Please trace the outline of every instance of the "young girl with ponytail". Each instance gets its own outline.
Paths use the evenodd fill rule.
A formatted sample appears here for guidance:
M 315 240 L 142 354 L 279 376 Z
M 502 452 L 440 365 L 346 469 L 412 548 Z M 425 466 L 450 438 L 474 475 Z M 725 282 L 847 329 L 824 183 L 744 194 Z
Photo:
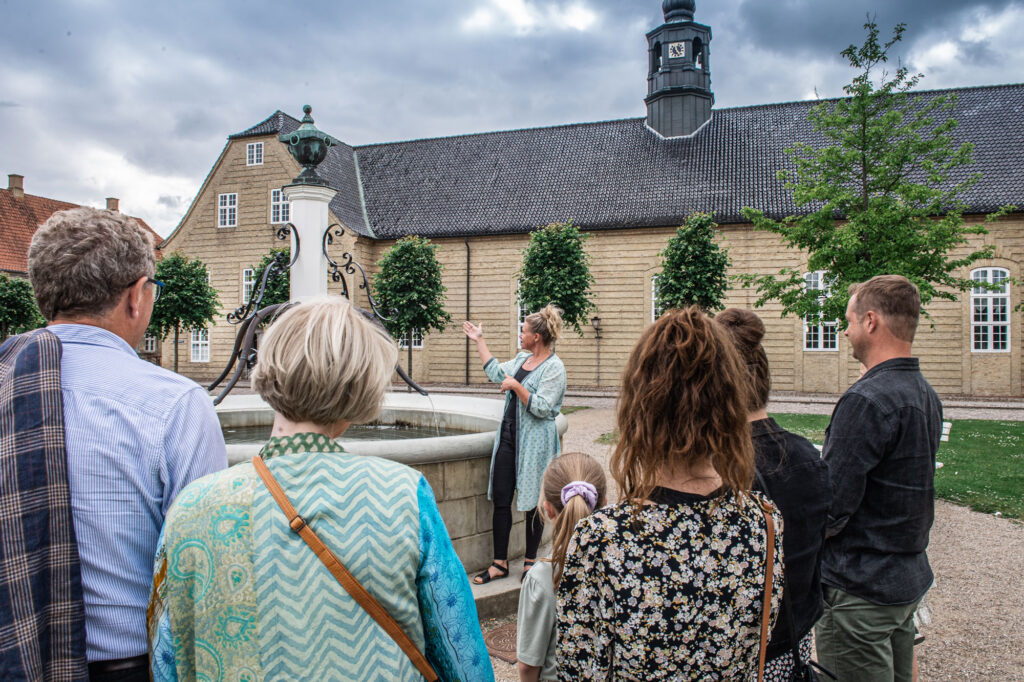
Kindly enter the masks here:
M 561 579 L 567 549 L 577 522 L 605 504 L 606 482 L 604 471 L 595 459 L 583 453 L 566 453 L 554 459 L 545 471 L 542 482 L 541 506 L 545 519 L 553 524 L 551 557 L 540 561 L 525 576 L 520 594 L 517 625 L 517 645 L 518 671 L 521 682 L 558 679 L 555 661 L 556 639 L 556 604 L 555 591 Z

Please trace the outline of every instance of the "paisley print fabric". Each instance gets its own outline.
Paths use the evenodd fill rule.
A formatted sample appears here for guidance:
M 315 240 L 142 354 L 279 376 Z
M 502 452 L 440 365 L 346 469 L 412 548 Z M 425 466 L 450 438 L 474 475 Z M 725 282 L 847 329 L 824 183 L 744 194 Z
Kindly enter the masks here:
M 766 523 L 757 502 L 724 491 L 707 497 L 659 489 L 634 518 L 632 505 L 622 503 L 599 510 L 580 521 L 571 540 L 557 597 L 558 630 L 557 662 L 560 680 L 743 680 L 756 669 L 764 588 Z M 776 527 L 776 556 L 771 615 L 774 622 L 782 592 L 781 515 L 771 506 Z M 752 496 L 766 503 L 756 492 Z
M 549 463 L 562 451 L 554 418 L 559 414 L 566 386 L 566 375 L 563 363 L 557 355 L 552 354 L 528 375 L 522 384 L 532 396 L 526 406 L 511 390 L 506 393 L 506 408 L 512 400 L 516 401 L 518 411 L 517 432 L 517 474 L 516 478 L 517 498 L 516 506 L 521 511 L 529 511 L 537 506 L 543 474 Z M 501 384 L 506 374 L 513 377 L 532 354 L 524 352 L 519 354 L 512 360 L 501 364 L 492 357 L 484 367 L 485 373 L 492 382 Z M 500 437 L 500 430 L 496 433 L 491 462 L 491 484 L 488 491 L 488 499 L 493 499 L 493 485 L 494 463 Z
M 290 531 L 286 519 L 249 462 L 193 483 L 183 491 L 170 512 L 158 553 L 149 621 L 154 680 L 201 679 L 253 682 L 278 679 L 415 680 L 423 679 L 398 646 L 342 588 L 300 537 Z M 467 579 L 445 530 L 427 481 L 417 472 L 396 462 L 347 454 L 336 443 L 319 434 L 302 434 L 270 440 L 262 453 L 267 465 L 304 519 L 360 581 L 396 619 L 445 679 L 493 680 Z

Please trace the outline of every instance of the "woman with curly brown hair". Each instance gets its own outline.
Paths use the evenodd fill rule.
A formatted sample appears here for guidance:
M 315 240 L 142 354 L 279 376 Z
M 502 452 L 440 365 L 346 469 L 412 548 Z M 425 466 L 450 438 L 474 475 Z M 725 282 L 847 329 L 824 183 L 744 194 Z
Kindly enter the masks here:
M 668 311 L 641 336 L 625 367 L 617 411 L 620 439 L 611 459 L 611 473 L 621 489 L 621 502 L 587 516 L 578 524 L 567 554 L 558 596 L 559 641 L 556 654 L 560 679 L 743 680 L 757 672 L 769 540 L 781 546 L 781 517 L 768 500 L 750 489 L 754 476 L 754 457 L 747 416 L 749 390 L 746 369 L 727 333 L 698 308 Z M 770 600 L 772 620 L 781 597 L 780 577 L 777 569 Z M 770 537 L 768 519 L 775 525 Z

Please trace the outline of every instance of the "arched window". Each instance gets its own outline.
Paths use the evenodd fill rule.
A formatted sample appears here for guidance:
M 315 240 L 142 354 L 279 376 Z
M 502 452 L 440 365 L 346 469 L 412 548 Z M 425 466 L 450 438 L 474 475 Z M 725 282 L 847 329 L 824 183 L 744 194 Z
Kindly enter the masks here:
M 1010 307 L 1008 279 L 1010 274 L 1006 269 L 993 267 L 976 269 L 971 272 L 971 280 L 993 286 L 974 286 L 971 291 L 972 350 L 976 352 L 1009 352 L 1009 313 Z
M 698 69 L 703 69 L 704 59 L 703 44 L 701 39 L 698 37 L 693 40 L 693 48 L 692 46 L 694 65 Z
M 661 70 L 662 60 L 662 45 L 660 41 L 655 43 L 651 55 L 651 72 L 656 73 Z
M 837 350 L 837 321 L 824 321 L 818 317 L 808 315 L 804 321 L 804 351 L 832 351 Z M 819 301 L 825 300 L 830 294 L 826 271 L 821 270 L 805 273 L 805 288 L 809 291 L 820 291 Z

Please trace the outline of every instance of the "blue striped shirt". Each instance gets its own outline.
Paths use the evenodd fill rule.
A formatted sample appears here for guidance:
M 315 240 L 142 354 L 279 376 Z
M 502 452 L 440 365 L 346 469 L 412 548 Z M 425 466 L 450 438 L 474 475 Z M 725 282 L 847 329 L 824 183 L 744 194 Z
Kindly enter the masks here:
M 111 332 L 91 325 L 59 324 L 47 328 L 59 337 L 63 346 L 61 376 L 71 505 L 80 558 L 86 619 L 86 651 L 89 662 L 138 656 L 148 651 L 145 615 L 152 584 L 153 558 L 164 519 L 176 494 L 192 480 L 227 467 L 226 451 L 219 423 L 209 395 L 191 380 L 141 360 L 127 342 Z

